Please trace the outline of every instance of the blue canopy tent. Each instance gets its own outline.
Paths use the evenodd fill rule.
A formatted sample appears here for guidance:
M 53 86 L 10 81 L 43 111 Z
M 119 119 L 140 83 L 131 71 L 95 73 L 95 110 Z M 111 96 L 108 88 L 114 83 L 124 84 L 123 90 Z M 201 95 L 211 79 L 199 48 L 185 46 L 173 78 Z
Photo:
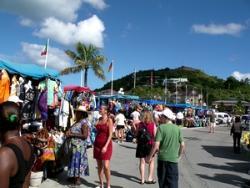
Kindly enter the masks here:
M 44 69 L 44 68 L 38 65 L 34 64 L 25 64 L 15 63 L 0 59 L 0 69 L 6 69 L 9 73 L 14 74 L 18 74 L 24 77 L 31 77 L 34 79 L 38 80 L 45 77 L 50 77 L 55 78 L 59 76 L 59 72 L 53 69 L 48 68 Z
M 188 108 L 192 108 L 192 105 L 190 104 L 177 104 L 169 103 L 171 104 L 167 104 L 167 106 L 175 108 L 182 108 L 183 109 Z
M 155 105 L 162 104 L 162 105 L 166 103 L 163 101 L 155 100 L 151 99 L 147 100 L 145 99 L 141 99 L 140 102 L 145 103 L 149 105 Z

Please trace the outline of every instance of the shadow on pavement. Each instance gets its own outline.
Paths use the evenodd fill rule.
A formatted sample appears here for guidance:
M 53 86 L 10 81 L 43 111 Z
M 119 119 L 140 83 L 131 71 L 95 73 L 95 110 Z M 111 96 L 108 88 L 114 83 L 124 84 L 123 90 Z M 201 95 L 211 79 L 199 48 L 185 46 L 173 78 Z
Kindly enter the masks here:
M 111 187 L 114 188 L 123 188 L 125 187 L 114 185 L 113 186 L 111 181 L 111 183 Z M 96 187 L 98 184 L 99 186 L 99 181 L 95 181 L 96 185 L 93 184 L 94 186 L 89 185 L 91 186 L 89 187 Z M 106 184 L 106 179 L 104 177 L 104 188 Z
M 76 185 L 75 185 L 71 182 L 67 181 L 67 172 L 63 171 L 65 172 L 60 173 L 56 178 L 50 178 L 52 179 L 58 183 L 62 185 L 66 185 L 70 187 L 76 187 Z M 91 183 L 82 178 L 81 179 L 81 186 L 92 187 L 96 187 L 96 184 Z
M 120 177 L 125 179 L 131 181 L 138 183 L 140 182 L 140 179 L 137 177 L 125 174 L 122 174 L 116 171 L 111 170 L 111 175 L 114 176 Z
M 249 180 L 241 177 L 239 176 L 234 175 L 230 174 L 215 174 L 214 177 L 206 176 L 208 175 L 196 174 L 200 177 L 204 179 L 215 181 L 216 181 L 230 185 L 234 185 L 238 187 L 244 187 Z
M 248 173 L 248 172 L 250 165 L 249 163 L 241 162 L 243 163 L 225 163 L 229 165 L 218 165 L 214 164 L 200 163 L 197 165 L 204 167 L 214 169 L 224 170 L 228 171 L 237 172 L 244 173 Z
M 231 146 L 206 146 L 204 145 L 202 146 L 204 150 L 211 154 L 215 157 L 231 159 L 235 160 L 248 161 L 249 161 L 249 156 L 248 158 L 245 152 L 243 152 L 240 154 L 234 154 L 233 151 L 233 147 Z
M 184 139 L 188 140 L 192 140 L 195 141 L 202 140 L 196 137 L 184 137 Z

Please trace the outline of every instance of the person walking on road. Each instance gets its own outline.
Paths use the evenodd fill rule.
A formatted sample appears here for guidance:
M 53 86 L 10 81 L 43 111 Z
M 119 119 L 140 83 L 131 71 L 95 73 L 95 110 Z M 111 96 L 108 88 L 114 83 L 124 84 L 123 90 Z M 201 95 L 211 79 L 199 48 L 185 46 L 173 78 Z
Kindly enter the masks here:
M 154 159 L 151 160 L 149 164 L 149 172 L 148 177 L 146 182 L 144 178 L 145 172 L 145 158 L 148 154 L 149 155 L 151 149 L 154 144 L 154 141 L 156 133 L 156 126 L 153 120 L 153 116 L 151 112 L 149 111 L 145 111 L 142 116 L 142 120 L 139 125 L 137 130 L 136 131 L 137 139 L 136 158 L 139 158 L 140 160 L 139 169 L 141 177 L 141 184 L 147 183 L 148 184 L 155 184 L 156 182 L 154 178 Z M 142 134 L 144 134 L 142 130 L 147 131 L 148 133 L 148 139 L 144 139 Z
M 148 157 L 146 157 L 146 162 L 150 162 L 155 154 L 158 152 L 158 159 L 157 174 L 158 178 L 159 188 L 166 188 L 164 187 L 173 188 L 178 188 L 178 176 L 179 178 L 178 169 L 178 162 L 184 150 L 184 143 L 182 133 L 180 128 L 176 125 L 171 122 L 176 118 L 171 110 L 167 108 L 162 113 L 160 116 L 162 124 L 158 127 L 156 135 L 154 147 L 152 149 Z
M 231 130 L 230 135 L 232 136 L 233 134 L 233 145 L 234 153 L 240 153 L 240 140 L 242 135 L 242 131 L 241 120 L 240 116 L 236 116 L 235 119 L 235 120 L 231 128 Z
M 110 161 L 112 154 L 112 141 L 113 125 L 113 121 L 108 115 L 107 107 L 103 106 L 101 106 L 100 111 L 101 118 L 100 119 L 97 123 L 96 127 L 97 133 L 94 144 L 94 158 L 96 159 L 98 168 L 98 174 L 100 182 L 100 186 L 97 187 L 99 188 L 104 188 L 103 181 L 103 174 L 105 174 L 107 184 L 106 188 L 110 188 Z
M 215 112 L 216 111 L 212 110 L 210 116 L 210 122 L 209 133 L 214 133 L 215 131 L 216 122 L 215 117 L 216 119 Z

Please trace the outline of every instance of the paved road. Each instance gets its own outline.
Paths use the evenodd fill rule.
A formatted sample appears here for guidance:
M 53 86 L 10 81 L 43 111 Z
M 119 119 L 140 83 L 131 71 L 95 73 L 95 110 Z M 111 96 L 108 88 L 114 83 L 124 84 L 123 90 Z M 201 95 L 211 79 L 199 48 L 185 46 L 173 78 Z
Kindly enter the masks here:
M 240 154 L 234 154 L 232 151 L 232 139 L 229 135 L 229 131 L 227 127 L 218 127 L 215 134 L 209 134 L 207 128 L 201 128 L 183 129 L 184 137 L 186 144 L 186 149 L 185 154 L 182 158 L 179 165 L 180 173 L 179 188 L 226 188 L 243 187 L 250 177 L 247 173 L 250 167 L 248 154 L 244 152 Z M 111 167 L 112 178 L 111 176 L 112 188 L 155 188 L 159 185 L 140 185 L 139 182 L 138 161 L 135 157 L 135 149 L 136 145 L 132 143 L 126 143 L 120 144 L 114 143 L 114 150 Z M 82 180 L 82 187 L 96 187 L 98 180 L 95 160 L 92 159 L 92 149 L 89 149 L 89 154 L 90 176 Z M 61 173 L 57 179 L 49 179 L 42 183 L 41 188 L 58 187 L 71 187 L 71 185 L 67 182 L 65 173 Z

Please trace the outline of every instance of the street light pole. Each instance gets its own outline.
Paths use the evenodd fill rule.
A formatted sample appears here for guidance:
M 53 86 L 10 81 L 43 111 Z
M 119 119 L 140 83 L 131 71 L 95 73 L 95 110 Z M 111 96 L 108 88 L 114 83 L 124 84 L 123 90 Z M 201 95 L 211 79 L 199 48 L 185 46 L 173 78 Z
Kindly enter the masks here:
M 176 82 L 176 95 L 175 104 L 177 104 L 177 83 L 179 82 Z
M 186 91 L 185 92 L 185 104 L 187 100 L 187 83 L 185 86 Z

